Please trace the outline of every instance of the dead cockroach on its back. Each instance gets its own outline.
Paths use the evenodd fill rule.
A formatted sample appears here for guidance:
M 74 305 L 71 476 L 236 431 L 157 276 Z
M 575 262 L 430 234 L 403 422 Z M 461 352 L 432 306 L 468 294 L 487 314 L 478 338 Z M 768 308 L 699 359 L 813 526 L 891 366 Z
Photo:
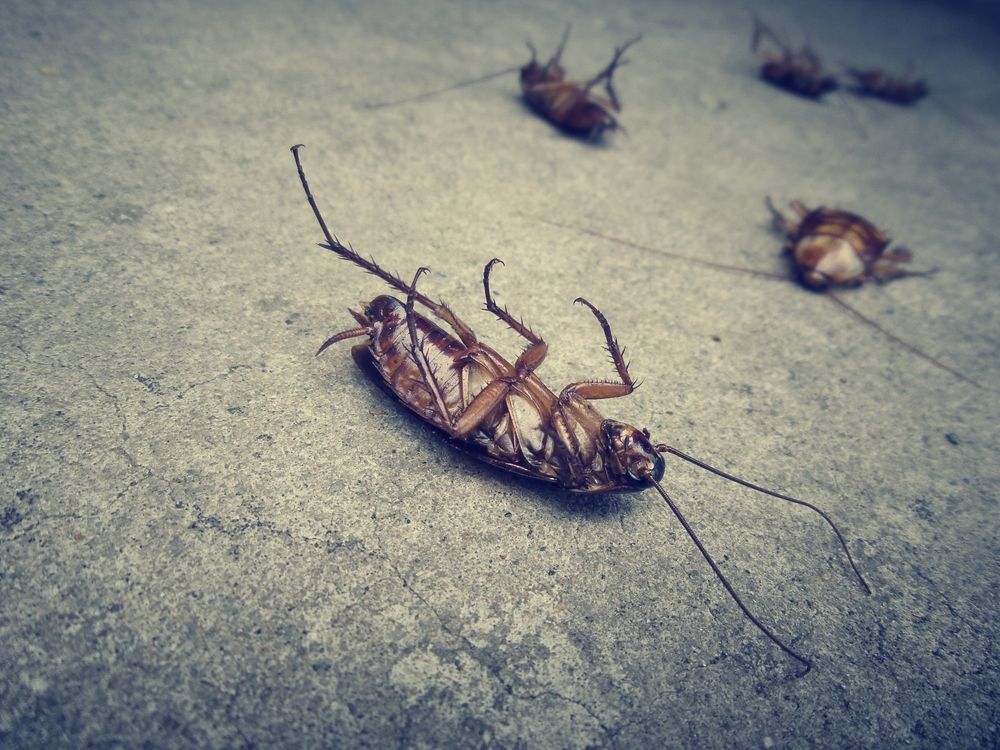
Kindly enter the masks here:
M 610 63 L 594 77 L 583 83 L 567 81 L 565 71 L 561 64 L 561 56 L 567 42 L 571 26 L 567 24 L 562 40 L 553 56 L 543 66 L 538 60 L 536 50 L 530 41 L 526 43 L 533 56 L 527 64 L 507 68 L 443 87 L 399 99 L 364 103 L 365 109 L 376 109 L 425 100 L 456 89 L 478 84 L 514 71 L 519 71 L 520 87 L 524 101 L 532 111 L 566 132 L 592 140 L 599 138 L 604 132 L 622 129 L 615 116 L 622 108 L 613 85 L 613 75 L 617 68 L 625 62 L 622 58 L 626 50 L 641 39 L 641 34 L 616 49 Z M 592 89 L 603 82 L 607 98 L 592 93 Z
M 850 554 L 844 538 L 828 516 L 815 505 L 764 488 L 710 466 L 666 444 L 653 444 L 649 431 L 603 417 L 589 402 L 630 395 L 636 386 L 606 317 L 585 298 L 575 300 L 591 310 L 601 327 L 617 376 L 617 380 L 572 382 L 556 394 L 534 374 L 548 353 L 545 341 L 493 300 L 490 284 L 492 270 L 500 261 L 494 258 L 483 269 L 486 309 L 527 341 L 529 346 L 512 363 L 481 341 L 451 309 L 417 291 L 416 283 L 427 268 L 419 268 L 410 284 L 339 242 L 327 227 L 309 187 L 296 145 L 292 150 L 303 189 L 327 242 L 321 245 L 379 278 L 405 295 L 405 301 L 383 295 L 366 304 L 361 312 L 351 311 L 357 326 L 334 334 L 321 345 L 319 353 L 334 343 L 353 338 L 366 338 L 351 350 L 362 371 L 416 415 L 445 433 L 458 446 L 483 461 L 512 472 L 580 493 L 638 492 L 652 486 L 660 494 L 739 608 L 764 635 L 809 670 L 811 663 L 786 645 L 753 615 L 744 604 L 660 482 L 665 470 L 664 454 L 670 454 L 738 484 L 813 510 L 830 525 L 865 592 L 871 593 Z M 450 333 L 414 309 L 418 303 L 451 328 Z
M 613 86 L 613 75 L 617 67 L 625 62 L 621 59 L 627 49 L 642 37 L 637 36 L 616 48 L 611 61 L 603 70 L 585 83 L 567 82 L 560 60 L 571 29 L 568 24 L 559 46 L 546 65 L 539 64 L 534 46 L 528 42 L 532 56 L 530 61 L 520 69 L 520 83 L 524 100 L 533 111 L 565 131 L 592 139 L 599 137 L 604 132 L 621 128 L 614 115 L 622 109 Z M 591 93 L 591 89 L 603 81 L 607 99 Z
M 929 91 L 926 81 L 922 79 L 912 79 L 912 69 L 908 68 L 900 77 L 894 77 L 879 69 L 862 70 L 849 68 L 848 73 L 856 80 L 856 85 L 853 90 L 857 94 L 881 99 L 888 102 L 901 105 L 910 105 L 925 97 Z
M 859 286 L 869 279 L 882 283 L 907 276 L 926 276 L 935 273 L 937 269 L 925 271 L 912 271 L 900 268 L 898 264 L 912 261 L 912 254 L 907 248 L 899 246 L 890 249 L 890 241 L 885 234 L 864 218 L 846 211 L 821 207 L 810 210 L 797 200 L 789 205 L 799 217 L 799 221 L 788 219 L 776 209 L 769 196 L 765 201 L 772 215 L 774 227 L 786 236 L 785 250 L 792 260 L 798 277 L 806 286 L 819 290 L 837 286 L 850 287 Z
M 816 99 L 838 87 L 837 79 L 825 73 L 817 55 L 807 45 L 795 52 L 786 44 L 768 27 L 755 17 L 751 49 L 761 62 L 760 77 L 773 85 L 806 98 Z M 777 47 L 777 53 L 761 50 L 762 41 L 766 38 L 770 39 Z

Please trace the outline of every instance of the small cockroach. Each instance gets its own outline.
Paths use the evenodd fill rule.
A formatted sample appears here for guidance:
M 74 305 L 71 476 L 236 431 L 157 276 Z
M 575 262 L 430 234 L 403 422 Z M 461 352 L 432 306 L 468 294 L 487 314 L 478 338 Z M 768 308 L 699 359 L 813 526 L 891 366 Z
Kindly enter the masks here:
M 353 347 L 352 355 L 361 370 L 417 416 L 447 434 L 456 445 L 481 460 L 513 473 L 559 486 L 576 493 L 621 493 L 656 488 L 733 600 L 752 623 L 777 646 L 810 670 L 811 662 L 788 647 L 747 608 L 661 484 L 665 468 L 664 454 L 671 454 L 719 476 L 762 493 L 811 509 L 822 517 L 832 529 L 865 593 L 871 593 L 837 527 L 826 513 L 813 504 L 762 487 L 715 468 L 668 445 L 652 443 L 649 431 L 601 416 L 589 401 L 628 396 L 636 387 L 618 343 L 601 311 L 582 297 L 575 300 L 591 310 L 601 327 L 618 379 L 610 381 L 579 381 L 566 386 L 557 395 L 534 374 L 548 353 L 545 341 L 505 308 L 496 304 L 490 290 L 491 271 L 501 260 L 493 258 L 483 269 L 485 308 L 529 343 L 513 364 L 479 340 L 471 329 L 449 307 L 417 292 L 416 284 L 427 268 L 419 267 L 410 284 L 339 242 L 326 225 L 306 179 L 299 155 L 300 145 L 291 148 L 302 187 L 326 240 L 321 246 L 363 268 L 406 296 L 404 301 L 385 295 L 374 298 L 360 312 L 350 311 L 358 326 L 334 334 L 321 345 L 317 355 L 339 341 L 363 337 L 368 340 Z M 454 330 L 454 335 L 414 310 L 417 302 Z
M 806 286 L 816 289 L 859 286 L 869 279 L 882 283 L 907 276 L 926 276 L 937 272 L 937 268 L 926 271 L 912 271 L 900 268 L 898 264 L 912 261 L 912 254 L 909 249 L 899 246 L 892 248 L 886 235 L 867 220 L 855 214 L 840 210 L 821 207 L 810 210 L 797 200 L 789 204 L 800 220 L 788 219 L 775 208 L 768 196 L 765 201 L 772 215 L 774 228 L 786 236 L 785 251 L 792 260 L 798 277 Z
M 938 270 L 913 271 L 900 268 L 897 264 L 911 261 L 912 253 L 904 247 L 889 248 L 890 240 L 866 219 L 845 211 L 820 208 L 810 211 L 797 200 L 791 204 L 801 220 L 797 222 L 787 219 L 776 209 L 768 196 L 765 201 L 772 215 L 772 223 L 786 238 L 784 251 L 791 260 L 795 276 L 802 284 L 815 291 L 822 293 L 842 310 L 874 329 L 896 344 L 938 368 L 974 386 L 982 388 L 981 384 L 902 339 L 856 309 L 834 291 L 838 288 L 858 287 L 869 279 L 883 283 L 906 276 L 930 276 Z M 719 270 L 786 282 L 793 281 L 785 275 L 712 261 L 647 245 L 593 230 L 557 222 L 547 218 L 535 217 L 539 221 L 565 229 L 575 230 L 610 242 Z
M 531 42 L 527 42 L 532 58 L 520 71 L 520 85 L 525 102 L 535 112 L 566 132 L 595 139 L 605 132 L 621 128 L 614 115 L 622 109 L 613 86 L 613 75 L 617 67 L 625 62 L 621 59 L 628 48 L 640 40 L 641 34 L 616 48 L 610 64 L 584 84 L 565 81 L 565 71 L 559 62 L 570 32 L 568 24 L 557 50 L 545 65 L 539 64 L 536 50 Z M 591 93 L 591 89 L 604 80 L 607 99 Z
M 901 105 L 910 105 L 925 97 L 929 92 L 926 81 L 922 79 L 913 80 L 911 67 L 898 77 L 894 77 L 879 69 L 861 70 L 848 67 L 848 73 L 857 80 L 853 91 L 860 95 L 874 97 L 893 103 Z
M 796 53 L 787 45 L 768 27 L 755 17 L 751 49 L 761 62 L 759 74 L 762 79 L 778 87 L 806 98 L 816 99 L 838 87 L 836 78 L 825 74 L 818 56 L 806 45 Z M 778 48 L 778 53 L 761 51 L 761 43 L 766 38 L 770 39 Z

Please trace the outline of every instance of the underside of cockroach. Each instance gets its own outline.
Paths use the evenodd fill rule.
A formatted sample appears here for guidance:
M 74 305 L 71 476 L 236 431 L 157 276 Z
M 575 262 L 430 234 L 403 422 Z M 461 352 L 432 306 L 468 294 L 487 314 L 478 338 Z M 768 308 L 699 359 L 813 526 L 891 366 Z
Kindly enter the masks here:
M 884 283 L 907 276 L 932 275 L 936 270 L 914 271 L 901 268 L 898 264 L 909 262 L 913 255 L 907 248 L 900 246 L 889 249 L 890 239 L 880 230 L 865 218 L 846 211 L 821 207 L 809 209 L 797 200 L 789 204 L 800 220 L 788 219 L 776 209 L 768 197 L 765 202 L 771 212 L 774 227 L 786 236 L 785 250 L 791 257 L 800 280 L 807 286 L 817 289 L 839 286 L 847 287 L 858 286 L 869 280 Z
M 518 474 L 555 484 L 574 492 L 630 492 L 652 487 L 658 491 L 742 612 L 764 635 L 809 670 L 812 663 L 788 647 L 749 611 L 661 484 L 667 452 L 736 483 L 818 512 L 834 531 L 864 591 L 871 593 L 853 560 L 841 533 L 822 510 L 807 502 L 756 485 L 704 463 L 666 444 L 652 444 L 648 431 L 602 417 L 588 401 L 629 395 L 636 387 L 605 315 L 582 297 L 575 301 L 588 307 L 600 323 L 619 380 L 575 382 L 554 393 L 534 373 L 548 353 L 545 341 L 494 301 L 490 287 L 490 273 L 499 260 L 487 262 L 482 276 L 487 310 L 529 342 L 513 364 L 479 341 L 473 331 L 448 307 L 425 296 L 415 288 L 426 268 L 419 268 L 410 284 L 339 242 L 328 229 L 308 185 L 298 152 L 301 146 L 291 147 L 304 191 L 327 242 L 321 245 L 384 280 L 389 286 L 406 295 L 405 302 L 383 294 L 352 313 L 358 326 L 336 333 L 321 345 L 318 354 L 336 342 L 363 337 L 368 341 L 354 346 L 353 356 L 364 372 L 414 413 L 447 434 L 457 444 L 484 461 Z M 417 302 L 452 329 L 453 335 L 414 309 Z
M 557 484 L 576 493 L 639 491 L 649 486 L 643 477 L 650 471 L 656 479 L 662 478 L 664 462 L 651 443 L 646 432 L 601 416 L 580 393 L 595 385 L 606 391 L 631 389 L 632 383 L 578 383 L 568 386 L 557 396 L 532 372 L 542 362 L 538 352 L 512 365 L 486 344 L 458 339 L 424 316 L 406 308 L 407 304 L 389 296 L 379 296 L 366 305 L 362 313 L 353 313 L 361 326 L 335 335 L 325 345 L 348 338 L 366 336 L 369 342 L 355 346 L 352 354 L 363 370 L 375 372 L 382 385 L 406 407 L 459 442 L 461 447 L 481 459 L 519 474 Z M 409 324 L 415 329 L 419 355 L 414 356 Z M 497 261 L 490 262 L 484 274 L 488 286 L 489 270 Z

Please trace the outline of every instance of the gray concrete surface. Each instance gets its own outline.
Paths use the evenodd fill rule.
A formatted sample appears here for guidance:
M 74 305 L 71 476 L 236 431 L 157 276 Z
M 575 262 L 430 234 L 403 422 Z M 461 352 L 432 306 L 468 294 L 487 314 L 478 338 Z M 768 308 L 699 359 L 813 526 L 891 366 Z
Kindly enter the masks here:
M 757 83 L 748 49 L 750 14 L 743 2 L 627 3 L 612 14 L 601 2 L 504 3 L 7 3 L 0 5 L 2 424 L 0 428 L 0 745 L 7 747 L 968 747 L 997 745 L 998 181 L 1000 166 L 1000 34 L 989 4 L 760 2 L 756 12 L 795 42 L 808 39 L 825 60 L 901 70 L 912 60 L 933 94 L 910 110 L 837 94 L 817 106 Z M 520 343 L 481 309 L 481 265 L 500 255 L 495 292 L 551 342 L 541 375 L 554 386 L 611 373 L 595 321 L 571 300 L 582 294 L 605 310 L 644 384 L 632 398 L 606 403 L 606 412 L 721 467 L 821 504 L 841 525 L 875 593 L 863 596 L 827 528 L 811 514 L 669 461 L 666 484 L 750 607 L 816 665 L 807 677 L 742 617 L 655 494 L 583 499 L 495 471 L 460 454 L 361 377 L 343 344 L 315 359 L 317 344 L 352 323 L 344 308 L 385 291 L 379 282 L 322 251 L 287 148 L 298 141 L 319 201 L 340 237 L 401 273 L 431 265 L 424 289 L 449 299 L 485 339 L 512 353 Z M 917 267 L 941 267 L 937 275 L 846 294 L 857 309 L 985 386 L 962 383 L 794 285 L 721 272 L 618 246 L 540 220 L 560 221 L 711 260 L 771 271 L 784 269 L 761 199 L 767 194 L 861 211 L 915 251 Z M 623 39 L 644 32 L 617 81 L 627 133 L 595 147 L 565 137 L 524 110 L 512 75 L 424 101 L 374 109 L 364 103 L 400 98 L 524 61 L 526 37 L 547 54 L 569 20 L 575 25 L 565 61 L 574 78 L 591 75 Z

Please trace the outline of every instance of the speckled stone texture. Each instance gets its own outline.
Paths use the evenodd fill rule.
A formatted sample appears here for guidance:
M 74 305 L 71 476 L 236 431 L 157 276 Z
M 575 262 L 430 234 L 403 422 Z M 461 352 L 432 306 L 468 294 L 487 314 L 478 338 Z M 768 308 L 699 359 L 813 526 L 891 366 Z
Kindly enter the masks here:
M 977 747 L 997 746 L 998 440 L 1000 37 L 994 5 L 766 0 L 752 9 L 793 44 L 809 43 L 829 66 L 915 68 L 932 93 L 910 109 L 836 93 L 815 104 L 759 83 L 749 45 L 753 18 L 743 1 L 597 3 L 73 2 L 8 0 L 0 5 L 0 738 L 3 748 L 484 747 L 488 748 Z M 613 375 L 593 316 L 571 301 L 582 294 L 604 310 L 644 384 L 632 397 L 603 403 L 601 409 L 717 466 L 819 504 L 839 523 L 874 592 L 862 594 L 828 528 L 813 514 L 669 460 L 665 484 L 751 609 L 816 666 L 807 676 L 742 616 L 656 494 L 583 498 L 496 471 L 461 454 L 362 377 L 343 344 L 313 357 L 324 338 L 353 324 L 345 308 L 386 291 L 379 281 L 324 251 L 287 149 L 298 142 L 317 198 L 340 238 L 406 276 L 429 264 L 421 289 L 448 300 L 485 340 L 514 357 L 522 342 L 482 310 L 481 266 L 496 255 L 495 295 L 546 337 L 551 351 L 539 374 L 556 389 L 573 380 Z M 843 293 L 854 308 L 983 386 L 962 382 L 794 284 L 716 270 L 599 239 L 583 228 L 720 264 L 785 272 L 763 197 L 861 212 L 915 252 L 914 268 L 940 267 L 938 274 Z M 574 29 L 563 61 L 574 79 L 593 75 L 623 40 L 644 33 L 616 77 L 626 131 L 593 145 L 564 136 L 523 107 L 514 73 L 418 101 L 375 107 L 526 61 L 525 38 L 549 54 L 569 20 Z

